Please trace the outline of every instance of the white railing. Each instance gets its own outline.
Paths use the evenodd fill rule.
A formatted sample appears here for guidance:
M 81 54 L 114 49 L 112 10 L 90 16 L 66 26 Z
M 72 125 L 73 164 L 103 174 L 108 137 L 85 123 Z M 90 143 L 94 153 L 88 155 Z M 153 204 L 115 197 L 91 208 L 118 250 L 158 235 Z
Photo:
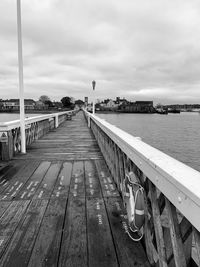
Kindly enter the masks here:
M 28 118 L 25 119 L 26 139 L 26 146 L 30 145 L 33 141 L 39 138 L 45 134 L 50 130 L 57 127 L 67 119 L 76 113 L 75 109 L 74 110 L 56 113 L 41 115 Z M 21 151 L 21 143 L 20 124 L 20 120 L 15 120 L 13 121 L 0 123 L 0 159 L 4 160 L 8 160 L 12 158 L 15 154 Z
M 41 115 L 30 117 L 25 119 L 25 125 L 29 125 L 29 124 L 53 118 L 55 120 L 61 116 L 63 115 L 70 114 L 74 113 L 74 110 L 70 111 L 68 111 L 55 113 L 49 114 Z M 4 122 L 0 122 L 0 132 L 8 131 L 18 127 L 20 127 L 20 120 L 13 120 L 15 121 Z
M 141 138 L 135 137 L 100 118 L 85 111 L 85 115 L 88 121 L 88 125 L 92 130 L 97 140 L 109 168 L 114 178 L 119 190 L 120 190 L 126 172 L 133 171 L 137 177 L 138 181 L 144 186 L 146 192 L 145 199 L 147 205 L 146 210 L 145 237 L 145 243 L 148 256 L 151 264 L 155 264 L 158 260 L 160 266 L 168 266 L 169 263 L 173 266 L 187 266 L 193 261 L 197 262 L 200 254 L 200 172 L 199 172 L 141 141 Z

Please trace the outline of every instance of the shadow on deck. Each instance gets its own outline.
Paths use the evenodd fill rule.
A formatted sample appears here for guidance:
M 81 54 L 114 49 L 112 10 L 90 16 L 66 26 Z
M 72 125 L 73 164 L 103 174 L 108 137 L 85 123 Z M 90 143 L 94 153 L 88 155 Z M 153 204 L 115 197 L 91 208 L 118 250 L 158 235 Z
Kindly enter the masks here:
M 50 132 L 30 146 L 26 155 L 18 155 L 11 163 L 12 167 L 0 177 L 0 266 L 73 266 L 149 266 L 148 261 L 141 244 L 131 241 L 123 228 L 124 216 L 123 204 L 94 137 L 87 125 L 81 111 L 70 121 L 66 121 L 57 129 Z

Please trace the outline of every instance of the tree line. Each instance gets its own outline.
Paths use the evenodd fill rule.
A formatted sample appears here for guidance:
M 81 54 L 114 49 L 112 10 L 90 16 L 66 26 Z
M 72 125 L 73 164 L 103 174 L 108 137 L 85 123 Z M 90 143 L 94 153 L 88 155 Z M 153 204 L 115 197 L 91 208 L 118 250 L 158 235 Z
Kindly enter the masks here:
M 80 106 L 84 104 L 85 103 L 81 100 L 80 99 L 78 100 L 73 101 L 73 98 L 68 96 L 63 97 L 60 101 L 61 102 L 63 107 L 65 108 L 69 108 L 73 109 L 75 105 L 79 105 Z M 39 101 L 40 101 L 46 105 L 48 105 L 50 107 L 54 107 L 55 104 L 51 100 L 47 95 L 42 95 L 41 97 L 40 95 Z

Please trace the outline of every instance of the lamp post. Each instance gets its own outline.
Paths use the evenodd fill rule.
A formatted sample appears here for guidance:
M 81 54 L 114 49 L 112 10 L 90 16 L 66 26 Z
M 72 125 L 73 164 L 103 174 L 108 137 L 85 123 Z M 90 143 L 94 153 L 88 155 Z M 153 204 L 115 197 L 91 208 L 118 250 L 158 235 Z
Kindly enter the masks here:
M 95 114 L 95 93 L 93 92 L 93 106 L 92 113 Z M 92 82 L 92 86 L 93 90 L 94 92 L 95 91 L 96 81 L 93 80 Z
M 22 40 L 21 21 L 21 5 L 20 0 L 17 0 L 17 24 L 18 42 L 18 63 L 19 81 L 19 89 L 20 107 L 20 122 L 21 140 L 21 151 L 22 153 L 26 153 L 26 145 L 25 128 L 24 101 L 24 93 L 23 74 L 23 67 L 22 48 Z

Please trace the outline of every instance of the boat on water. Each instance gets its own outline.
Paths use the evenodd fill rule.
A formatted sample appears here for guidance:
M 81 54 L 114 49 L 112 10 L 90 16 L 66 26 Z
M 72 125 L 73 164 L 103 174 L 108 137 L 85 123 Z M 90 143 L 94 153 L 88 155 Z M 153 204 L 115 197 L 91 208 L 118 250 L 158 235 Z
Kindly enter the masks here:
M 168 114 L 168 110 L 166 109 L 161 108 L 157 108 L 156 111 L 156 113 L 163 115 L 167 115 Z
M 176 109 L 168 108 L 168 113 L 175 113 L 180 114 L 180 110 L 178 109 Z

